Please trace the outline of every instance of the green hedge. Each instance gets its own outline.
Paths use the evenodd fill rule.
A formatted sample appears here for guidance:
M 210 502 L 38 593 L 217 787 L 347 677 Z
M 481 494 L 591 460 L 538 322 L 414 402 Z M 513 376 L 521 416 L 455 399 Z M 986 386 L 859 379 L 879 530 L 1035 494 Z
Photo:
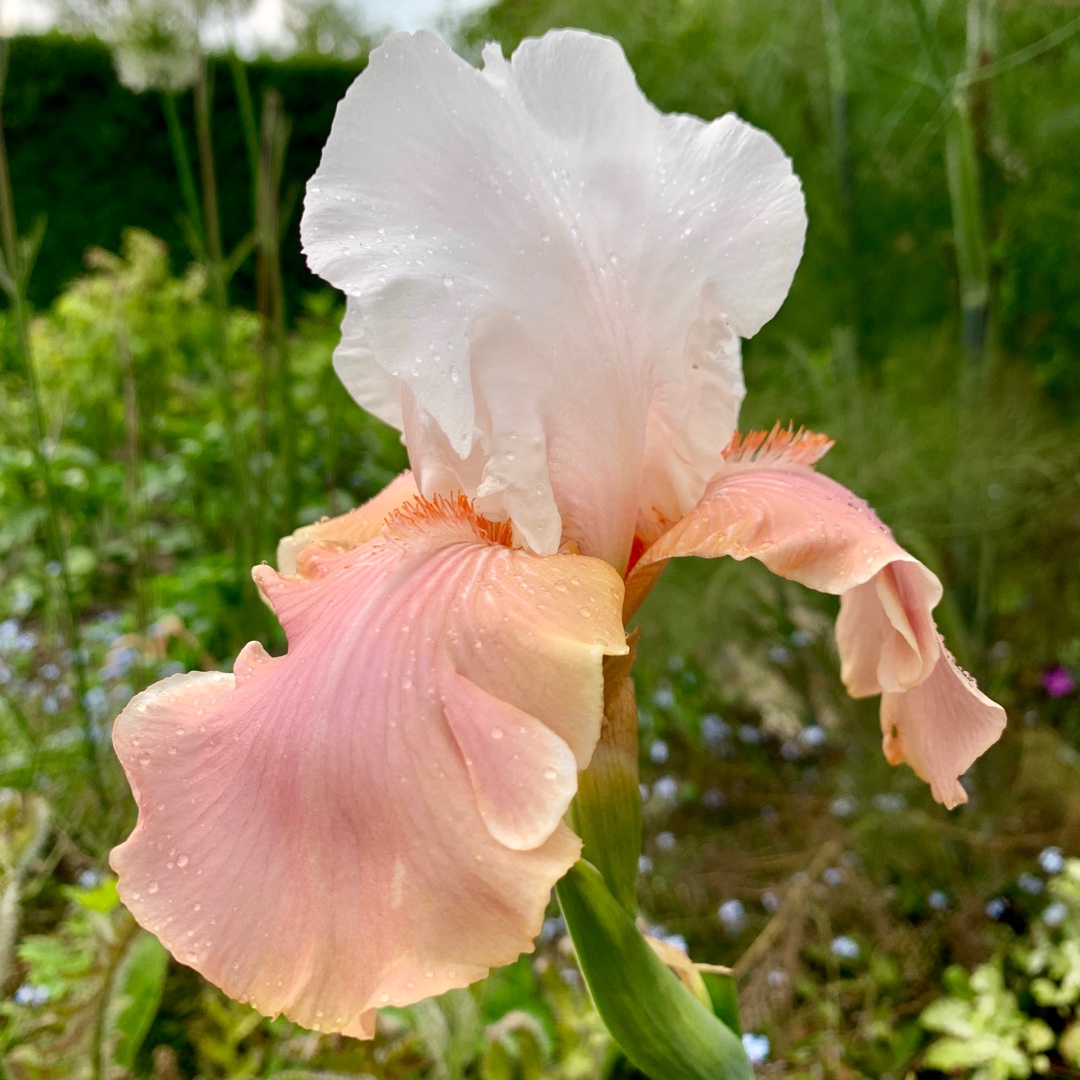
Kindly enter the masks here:
M 463 31 L 468 48 L 497 37 L 508 53 L 522 36 L 555 25 L 580 25 L 621 39 L 645 92 L 662 108 L 711 117 L 731 109 L 772 133 L 792 156 L 807 193 L 810 224 L 806 253 L 789 300 L 765 335 L 775 346 L 791 339 L 815 347 L 826 344 L 834 327 L 856 321 L 864 360 L 882 359 L 897 343 L 945 324 L 944 343 L 958 339 L 956 277 L 938 95 L 925 87 L 926 58 L 907 0 L 836 0 L 847 73 L 847 95 L 841 102 L 831 93 L 820 5 L 762 0 L 502 0 Z M 132 94 L 119 85 L 103 44 L 52 37 L 14 39 L 5 109 L 13 176 L 22 228 L 44 213 L 49 224 L 31 294 L 44 303 L 80 268 L 84 249 L 95 243 L 115 250 L 124 226 L 140 225 L 169 242 L 177 266 L 189 256 L 178 225 L 180 197 L 158 97 Z M 1074 90 L 1080 83 L 1080 36 L 1074 36 L 996 78 L 986 125 L 985 196 L 997 291 L 997 328 L 1004 347 L 1034 364 L 1059 401 L 1080 402 L 1080 261 L 1074 251 L 1080 192 L 1080 115 Z M 256 108 L 266 87 L 279 89 L 293 124 L 284 185 L 297 196 L 316 167 L 338 101 L 363 65 L 313 57 L 248 64 Z M 215 135 L 226 241 L 235 242 L 251 228 L 250 181 L 231 73 L 220 61 L 216 64 Z M 1057 0 L 1034 0 L 1000 9 L 1002 58 L 1062 28 L 1068 20 Z M 947 69 L 958 71 L 964 50 L 964 3 L 942 4 L 935 33 Z M 287 292 L 292 299 L 317 284 L 304 265 L 298 242 L 300 199 L 296 196 L 284 246 Z M 841 197 L 834 125 L 840 107 L 844 124 L 848 199 Z M 250 265 L 237 276 L 234 298 L 251 302 Z M 190 94 L 180 103 L 190 132 Z
M 153 93 L 136 95 L 118 84 L 108 49 L 100 42 L 52 36 L 13 38 L 4 107 L 17 212 L 23 232 L 42 214 L 48 226 L 31 285 L 31 297 L 38 305 L 49 301 L 71 277 L 81 272 L 84 251 L 93 244 L 116 250 L 124 227 L 139 226 L 168 241 L 177 265 L 190 256 L 180 230 L 181 199 L 159 96 Z M 364 63 L 307 58 L 284 61 L 259 60 L 246 65 L 257 112 L 265 89 L 276 88 L 281 94 L 292 123 L 283 190 L 295 197 L 283 247 L 287 287 L 291 296 L 316 285 L 300 254 L 298 232 L 303 184 L 316 168 L 338 102 Z M 214 67 L 214 134 L 225 244 L 235 244 L 252 228 L 251 180 L 231 73 L 226 63 Z M 251 302 L 251 265 L 238 274 L 234 291 L 238 300 Z M 190 136 L 189 151 L 195 155 L 190 93 L 180 99 L 181 117 Z

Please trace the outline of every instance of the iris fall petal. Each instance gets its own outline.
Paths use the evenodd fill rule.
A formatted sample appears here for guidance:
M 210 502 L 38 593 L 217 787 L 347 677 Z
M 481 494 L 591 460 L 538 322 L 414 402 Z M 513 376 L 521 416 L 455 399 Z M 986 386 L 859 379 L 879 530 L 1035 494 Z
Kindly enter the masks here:
M 124 903 L 177 955 L 231 995 L 314 1028 L 370 1037 L 378 1005 L 409 1003 L 470 982 L 532 948 L 552 886 L 579 855 L 580 842 L 561 821 L 576 788 L 578 766 L 591 756 L 602 720 L 602 656 L 627 651 L 621 622 L 622 582 L 606 563 L 574 555 L 539 556 L 509 547 L 463 503 L 415 503 L 391 519 L 382 535 L 359 545 L 314 542 L 303 549 L 292 578 L 260 566 L 255 576 L 280 617 L 289 641 L 288 654 L 274 659 L 253 642 L 238 657 L 234 672 L 176 675 L 134 698 L 115 723 L 114 742 L 139 804 L 139 824 L 111 857 Z
M 710 482 L 699 506 L 646 549 L 627 580 L 627 606 L 632 614 L 666 560 L 678 556 L 757 558 L 776 574 L 842 598 L 837 634 L 844 683 L 854 697 L 881 693 L 885 754 L 893 765 L 905 760 L 931 787 L 935 798 L 951 807 L 967 799 L 958 777 L 1002 734 L 1005 712 L 979 691 L 958 668 L 942 644 L 931 614 L 943 592 L 936 576 L 895 542 L 890 532 L 865 502 L 812 467 L 832 444 L 821 436 L 776 430 L 733 442 L 724 465 Z

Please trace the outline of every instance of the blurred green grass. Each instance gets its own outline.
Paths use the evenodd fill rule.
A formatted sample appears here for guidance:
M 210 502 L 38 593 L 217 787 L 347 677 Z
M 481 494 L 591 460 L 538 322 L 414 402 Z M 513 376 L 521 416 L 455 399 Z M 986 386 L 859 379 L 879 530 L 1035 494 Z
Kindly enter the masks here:
M 1043 675 L 1058 666 L 1080 677 L 1080 376 L 1080 263 L 1072 249 L 1080 197 L 1079 38 L 1067 38 L 1013 67 L 1002 60 L 1071 26 L 1072 8 L 1054 3 L 997 4 L 996 75 L 972 98 L 991 293 L 987 353 L 976 361 L 965 349 L 945 150 L 947 104 L 933 72 L 964 70 L 967 5 L 953 0 L 927 6 L 933 39 L 921 36 L 913 4 L 836 2 L 506 0 L 461 29 L 464 49 L 573 24 L 618 36 L 652 101 L 709 117 L 732 108 L 779 139 L 805 181 L 811 225 L 806 258 L 782 314 L 746 350 L 746 429 L 793 418 L 838 440 L 823 469 L 868 497 L 903 542 L 947 582 L 941 622 L 951 647 L 1010 713 L 1009 732 L 970 776 L 971 804 L 946 815 L 910 774 L 882 760 L 875 702 L 851 702 L 841 693 L 830 629 L 836 604 L 742 563 L 673 565 L 645 607 L 638 674 L 646 832 L 640 895 L 645 918 L 687 941 L 695 958 L 737 965 L 745 1026 L 772 1038 L 768 1076 L 931 1077 L 921 1009 L 957 985 L 946 970 L 996 958 L 1019 1004 L 1061 1038 L 1046 1060 L 1053 1075 L 1078 1075 L 1066 1056 L 1077 1004 L 1043 1011 L 1011 956 L 1047 923 L 1045 851 L 1080 852 L 1080 711 L 1075 693 L 1050 696 Z M 104 856 L 132 824 L 133 808 L 107 744 L 108 723 L 135 690 L 176 669 L 225 666 L 251 636 L 280 651 L 283 638 L 255 597 L 241 555 L 271 559 L 278 534 L 368 498 L 405 464 L 397 436 L 352 405 L 329 368 L 341 305 L 295 273 L 283 362 L 267 354 L 268 314 L 241 275 L 224 321 L 230 364 L 223 377 L 207 270 L 185 250 L 160 104 L 111 87 L 102 101 L 81 99 L 62 64 L 44 83 L 28 56 L 77 56 L 71 45 L 15 43 L 6 101 L 15 195 L 24 230 L 41 210 L 57 256 L 30 327 L 64 550 L 62 567 L 51 549 L 28 390 L 10 310 L 0 320 L 0 504 L 0 887 L 11 900 L 0 928 L 0 1061 L 12 1079 L 94 1076 L 630 1077 L 592 1013 L 554 918 L 537 952 L 475 990 L 388 1015 L 373 1046 L 307 1033 L 284 1021 L 264 1021 L 171 963 L 148 1021 L 116 1019 L 117 971 L 153 976 L 131 920 L 108 900 Z M 227 248 L 243 240 L 254 211 L 235 107 L 215 119 Z M 114 152 L 80 195 L 72 129 L 93 140 L 96 109 Z M 234 444 L 259 497 L 253 535 L 241 534 Z M 120 218 L 129 184 L 154 184 L 151 220 Z M 267 380 L 286 373 L 293 444 Z M 327 86 L 296 61 L 297 102 Z M 158 146 L 146 167 L 125 148 L 125 132 Z M 79 640 L 65 633 L 63 578 L 70 582 Z M 88 242 L 99 243 L 78 279 L 62 282 Z M 281 73 L 267 64 L 251 76 L 258 95 Z M 293 230 L 281 258 L 288 276 L 300 261 Z M 308 159 L 290 146 L 284 189 Z M 139 1046 L 119 1063 L 107 1033 Z M 146 231 L 117 232 L 122 223 L 172 238 L 171 252 Z M 1053 932 L 1080 941 L 1080 917 Z M 230 86 L 224 62 L 216 64 L 219 96 Z M 90 680 L 80 704 L 74 668 Z M 294 500 L 279 481 L 291 469 Z

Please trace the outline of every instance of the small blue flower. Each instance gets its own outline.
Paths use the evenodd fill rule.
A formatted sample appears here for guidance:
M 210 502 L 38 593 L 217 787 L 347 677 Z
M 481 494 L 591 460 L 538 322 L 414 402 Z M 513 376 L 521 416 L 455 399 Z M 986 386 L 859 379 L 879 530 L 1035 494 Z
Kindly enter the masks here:
M 880 793 L 874 796 L 873 801 L 876 808 L 887 813 L 897 813 L 901 812 L 906 808 L 907 804 L 906 800 L 903 795 L 892 793 Z
M 743 903 L 737 899 L 729 899 L 719 906 L 717 914 L 726 931 L 731 934 L 737 934 L 744 927 L 746 915 Z
M 1043 880 L 1029 872 L 1025 872 L 1020 875 L 1017 883 L 1019 888 L 1024 892 L 1030 895 L 1040 895 L 1044 890 L 1045 886 Z
M 860 947 L 856 941 L 847 935 L 842 935 L 835 938 L 832 942 L 830 948 L 831 952 L 840 959 L 851 960 L 856 960 L 860 955 Z
M 822 878 L 825 884 L 835 887 L 843 883 L 845 876 L 844 871 L 838 867 L 829 867 L 823 873 Z
M 831 801 L 829 809 L 832 815 L 841 818 L 845 818 L 851 816 L 855 811 L 857 807 L 856 800 L 848 796 L 842 796 Z
M 987 902 L 984 909 L 987 916 L 994 920 L 998 920 L 1006 913 L 1008 906 L 1007 901 L 1002 897 L 995 897 Z
M 1053 875 L 1058 874 L 1064 869 L 1065 861 L 1061 847 L 1052 846 L 1044 849 L 1038 857 L 1039 866 L 1045 873 Z
M 17 988 L 13 996 L 16 1004 L 38 1006 L 44 1005 L 49 999 L 50 993 L 48 987 L 25 983 Z
M 761 1064 L 768 1059 L 770 1052 L 770 1041 L 766 1035 L 746 1032 L 742 1036 L 742 1044 L 747 1057 L 752 1065 Z
M 84 696 L 84 704 L 89 714 L 96 719 L 100 719 L 107 715 L 109 708 L 108 695 L 103 687 L 95 686 L 88 690 Z
M 1048 926 L 1053 928 L 1061 925 L 1068 915 L 1068 910 L 1065 904 L 1059 900 L 1049 904 L 1042 914 L 1043 922 Z
M 935 910 L 941 911 L 947 909 L 949 905 L 949 897 L 944 891 L 936 890 L 930 893 L 927 899 L 930 907 Z
M 653 702 L 657 707 L 664 708 L 672 708 L 675 704 L 675 697 L 672 689 L 669 683 L 662 681 L 652 695 Z
M 663 740 L 657 739 L 652 742 L 649 749 L 649 756 L 651 761 L 655 764 L 664 764 L 668 760 L 669 754 L 669 748 L 667 743 Z
M 744 724 L 739 727 L 738 732 L 739 739 L 746 744 L 755 745 L 761 743 L 763 736 L 760 730 L 752 725 L 748 724 Z
M 670 776 L 666 776 L 661 778 L 654 783 L 652 791 L 654 798 L 663 803 L 675 803 L 678 793 L 678 783 L 676 779 Z
M 658 834 L 655 841 L 658 849 L 663 852 L 671 852 L 676 847 L 677 841 L 675 835 L 670 832 L 666 831 Z
M 701 718 L 701 732 L 702 738 L 706 745 L 713 746 L 727 741 L 731 735 L 731 728 L 717 714 L 707 714 Z

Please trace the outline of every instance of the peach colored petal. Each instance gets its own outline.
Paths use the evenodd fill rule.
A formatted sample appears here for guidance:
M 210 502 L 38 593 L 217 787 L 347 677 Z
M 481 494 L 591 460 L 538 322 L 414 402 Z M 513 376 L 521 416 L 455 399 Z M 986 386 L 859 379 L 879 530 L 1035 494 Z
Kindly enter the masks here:
M 532 948 L 552 886 L 578 856 L 580 842 L 560 820 L 576 789 L 578 763 L 589 760 L 602 718 L 602 656 L 627 650 L 620 618 L 622 583 L 606 563 L 574 555 L 537 556 L 497 543 L 498 532 L 478 520 L 466 504 L 417 504 L 393 516 L 381 536 L 353 548 L 317 543 L 303 548 L 294 578 L 259 566 L 254 574 L 278 613 L 290 642 L 286 656 L 272 658 L 255 642 L 238 656 L 234 674 L 202 673 L 171 677 L 133 699 L 115 723 L 114 742 L 139 804 L 139 824 L 112 856 L 122 899 L 176 956 L 231 994 L 268 1014 L 283 1013 L 309 1027 L 369 1038 L 380 1004 L 405 1004 L 467 984 Z
M 285 575 L 295 575 L 300 552 L 310 544 L 321 541 L 357 545 L 378 536 L 387 518 L 407 502 L 417 497 L 419 492 L 411 472 L 407 470 L 398 476 L 368 502 L 344 514 L 301 527 L 279 542 L 276 559 L 278 570 Z
M 918 776 L 929 784 L 934 798 L 950 808 L 967 801 L 967 794 L 957 778 L 1001 735 L 1007 721 L 1004 710 L 980 691 L 973 680 L 960 670 L 943 644 L 940 658 L 930 676 L 918 686 L 903 692 L 886 692 L 882 697 L 881 720 L 885 755 L 892 765 L 905 761 Z
M 713 477 L 698 508 L 671 528 L 645 551 L 627 579 L 625 617 L 631 615 L 651 586 L 658 568 L 675 555 L 755 557 L 777 574 L 842 598 L 837 633 L 844 684 L 856 698 L 884 692 L 882 720 L 889 716 L 886 752 L 892 762 L 906 761 L 931 785 L 935 797 L 951 806 L 965 798 L 956 778 L 1001 735 L 1005 713 L 959 674 L 941 644 L 931 613 L 943 593 L 937 577 L 898 545 L 887 528 L 863 500 L 811 468 L 832 443 L 811 433 L 776 429 L 732 442 L 723 468 Z

